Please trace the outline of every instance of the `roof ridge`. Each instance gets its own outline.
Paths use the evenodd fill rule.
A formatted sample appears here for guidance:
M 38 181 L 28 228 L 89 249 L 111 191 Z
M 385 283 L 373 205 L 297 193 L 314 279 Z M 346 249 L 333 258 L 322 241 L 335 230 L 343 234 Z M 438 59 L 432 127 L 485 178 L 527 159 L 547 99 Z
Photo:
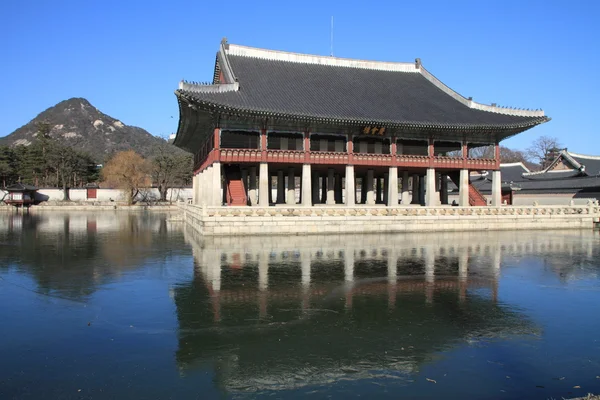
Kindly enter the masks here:
M 505 163 L 501 163 L 500 166 L 501 167 L 521 166 L 522 167 L 529 173 L 531 172 L 529 168 L 524 165 L 524 163 L 519 161 L 520 162 Z
M 312 64 L 343 67 L 379 70 L 401 72 L 410 72 L 415 73 L 419 72 L 416 62 L 395 62 L 366 60 L 317 55 L 259 48 L 233 44 L 229 44 L 225 52 L 229 55 L 270 60 Z
M 600 160 L 600 156 L 585 155 L 568 151 L 567 150 L 563 150 L 564 152 L 572 157 L 576 157 L 593 160 Z

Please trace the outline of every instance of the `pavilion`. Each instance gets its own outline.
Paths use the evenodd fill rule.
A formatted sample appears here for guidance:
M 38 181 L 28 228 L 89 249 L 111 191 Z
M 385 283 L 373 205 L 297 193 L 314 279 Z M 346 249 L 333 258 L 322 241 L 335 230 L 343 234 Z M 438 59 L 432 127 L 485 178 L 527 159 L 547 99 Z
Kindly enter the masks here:
M 470 183 L 470 171 L 492 171 L 492 206 L 502 204 L 499 147 L 501 141 L 549 120 L 542 110 L 525 110 L 478 103 L 455 92 L 424 68 L 419 58 L 413 63 L 378 62 L 275 51 L 230 44 L 224 38 L 217 53 L 212 82 L 203 84 L 182 81 L 176 91 L 180 112 L 178 129 L 173 144 L 194 154 L 193 204 L 210 206 L 267 206 L 280 204 L 310 206 L 319 204 L 355 206 L 359 204 L 397 206 L 410 204 L 432 206 L 448 203 L 448 179 L 459 188 L 459 206 L 486 205 L 488 200 Z M 471 149 L 493 145 L 495 158 L 471 158 Z

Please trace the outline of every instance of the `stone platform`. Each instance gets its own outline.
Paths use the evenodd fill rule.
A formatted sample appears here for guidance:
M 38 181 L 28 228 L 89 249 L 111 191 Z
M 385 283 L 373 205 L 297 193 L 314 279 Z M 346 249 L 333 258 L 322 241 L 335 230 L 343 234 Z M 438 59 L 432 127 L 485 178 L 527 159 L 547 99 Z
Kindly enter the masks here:
M 600 219 L 600 207 L 594 203 L 584 206 L 513 206 L 491 207 L 390 207 L 381 206 L 353 207 L 208 207 L 186 204 L 181 204 L 183 219 L 200 234 L 208 236 L 263 235 L 294 235 L 339 233 L 388 233 L 499 230 L 564 229 L 592 229 Z

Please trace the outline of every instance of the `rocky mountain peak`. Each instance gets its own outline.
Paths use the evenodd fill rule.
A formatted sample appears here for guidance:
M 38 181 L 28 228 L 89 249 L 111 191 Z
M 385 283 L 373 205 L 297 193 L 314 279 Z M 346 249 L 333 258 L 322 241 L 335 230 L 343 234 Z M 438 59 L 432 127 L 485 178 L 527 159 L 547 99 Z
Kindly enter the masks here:
M 66 145 L 71 145 L 88 152 L 97 158 L 97 162 L 102 162 L 116 151 L 133 150 L 145 156 L 152 154 L 160 146 L 164 146 L 175 153 L 182 153 L 180 149 L 167 144 L 165 140 L 153 136 L 142 128 L 127 125 L 117 119 L 103 113 L 95 107 L 85 98 L 72 98 L 63 101 L 45 110 L 29 122 L 4 138 L 0 138 L 0 144 L 14 146 L 22 145 L 28 146 L 35 140 L 38 133 L 38 127 L 40 123 L 48 124 L 50 128 L 50 137 Z

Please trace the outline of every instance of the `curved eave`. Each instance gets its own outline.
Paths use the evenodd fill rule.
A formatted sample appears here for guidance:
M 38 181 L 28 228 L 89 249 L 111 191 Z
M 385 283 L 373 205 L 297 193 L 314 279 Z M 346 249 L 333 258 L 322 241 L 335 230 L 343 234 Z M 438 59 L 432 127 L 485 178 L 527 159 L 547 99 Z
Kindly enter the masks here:
M 368 119 L 356 119 L 325 117 L 320 117 L 309 115 L 282 113 L 266 110 L 255 109 L 255 110 L 244 109 L 201 99 L 197 97 L 192 93 L 180 90 L 176 90 L 177 98 L 184 98 L 201 108 L 209 112 L 225 113 L 256 118 L 264 118 L 287 119 L 308 123 L 318 123 L 336 125 L 349 125 L 354 126 L 377 125 L 384 125 L 389 128 L 423 130 L 449 130 L 465 132 L 484 131 L 490 133 L 508 133 L 507 137 L 526 130 L 543 123 L 547 122 L 551 119 L 547 116 L 533 117 L 524 117 L 525 121 L 517 123 L 500 125 L 464 124 L 447 124 L 431 123 L 416 121 L 407 121 Z

